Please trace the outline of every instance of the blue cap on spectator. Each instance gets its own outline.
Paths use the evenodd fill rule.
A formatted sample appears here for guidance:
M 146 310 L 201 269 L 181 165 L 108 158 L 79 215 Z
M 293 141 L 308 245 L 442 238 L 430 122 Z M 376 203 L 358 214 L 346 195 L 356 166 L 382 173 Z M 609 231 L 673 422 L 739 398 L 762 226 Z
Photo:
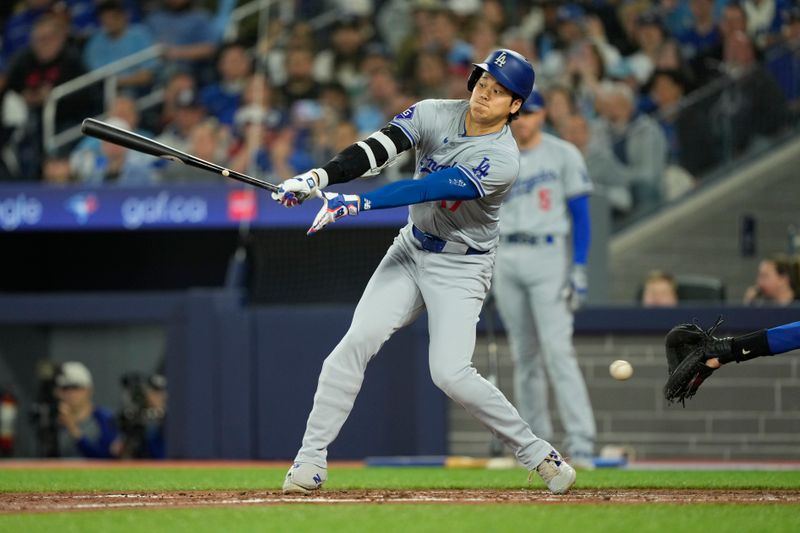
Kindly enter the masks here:
M 534 87 L 531 92 L 529 96 L 525 101 L 521 107 L 520 111 L 523 113 L 533 113 L 545 108 L 545 102 L 543 97 L 536 87 Z
M 557 15 L 557 22 L 577 22 L 584 18 L 586 12 L 579 5 L 573 4 L 567 4 L 558 8 Z

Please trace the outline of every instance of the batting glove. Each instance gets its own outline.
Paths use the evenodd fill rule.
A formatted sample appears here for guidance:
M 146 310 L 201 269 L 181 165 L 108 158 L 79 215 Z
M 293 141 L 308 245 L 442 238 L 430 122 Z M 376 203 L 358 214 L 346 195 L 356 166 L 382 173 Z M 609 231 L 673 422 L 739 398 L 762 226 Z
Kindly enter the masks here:
M 319 187 L 317 179 L 319 175 L 317 168 L 284 181 L 279 187 L 278 191 L 271 194 L 272 198 L 281 204 L 285 207 L 290 208 L 303 203 L 306 199 L 315 194 Z
M 329 224 L 333 223 L 343 217 L 348 216 L 354 216 L 358 214 L 360 210 L 360 199 L 359 195 L 339 194 L 332 192 L 322 194 L 324 204 L 316 216 L 312 225 L 307 232 L 308 235 L 312 235 L 322 229 Z
M 575 311 L 585 304 L 588 293 L 588 277 L 585 265 L 575 263 L 572 268 L 564 292 L 564 296 L 571 310 Z

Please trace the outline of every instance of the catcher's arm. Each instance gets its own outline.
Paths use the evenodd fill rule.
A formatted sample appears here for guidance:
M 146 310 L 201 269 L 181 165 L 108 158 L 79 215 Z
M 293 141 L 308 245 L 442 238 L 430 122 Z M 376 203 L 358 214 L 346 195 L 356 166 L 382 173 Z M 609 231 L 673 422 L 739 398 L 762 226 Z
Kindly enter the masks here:
M 669 371 L 669 377 L 664 388 L 665 398 L 669 401 L 684 401 L 695 394 L 704 380 L 708 378 L 713 371 L 730 362 L 741 362 L 764 356 L 770 356 L 800 348 L 800 321 L 766 329 L 760 330 L 736 337 L 718 338 L 713 335 L 721 320 L 706 332 L 694 324 L 683 324 L 675 327 L 669 332 L 665 341 Z
M 734 361 L 741 362 L 759 357 L 775 355 L 800 348 L 800 322 L 794 322 L 771 328 L 759 330 L 742 336 L 731 338 L 731 351 L 710 359 L 705 363 L 710 367 L 715 368 Z

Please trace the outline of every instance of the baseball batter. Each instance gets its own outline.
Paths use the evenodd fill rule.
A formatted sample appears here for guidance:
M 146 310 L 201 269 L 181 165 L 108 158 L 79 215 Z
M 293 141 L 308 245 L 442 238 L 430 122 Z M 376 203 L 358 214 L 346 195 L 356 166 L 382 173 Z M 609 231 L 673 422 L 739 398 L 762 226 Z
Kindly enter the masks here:
M 586 266 L 590 232 L 588 197 L 592 190 L 583 158 L 574 146 L 542 131 L 545 116 L 544 100 L 535 87 L 521 109 L 521 117 L 514 125 L 514 133 L 520 149 L 520 176 L 505 200 L 500 217 L 500 244 L 497 257 L 494 289 L 500 314 L 509 335 L 511 352 L 515 367 L 514 386 L 517 407 L 534 432 L 542 438 L 551 439 L 553 431 L 548 409 L 547 375 L 551 380 L 560 417 L 567 435 L 566 450 L 574 467 L 592 468 L 595 434 L 595 423 L 586 387 L 578 365 L 572 343 L 573 311 L 585 297 L 587 288 Z M 567 241 L 571 225 L 573 234 L 572 247 Z
M 498 215 L 502 201 L 515 182 L 519 169 L 519 152 L 508 125 L 533 87 L 534 71 L 525 58 L 515 52 L 501 49 L 490 54 L 484 62 L 476 65 L 466 84 L 472 93 L 469 100 L 423 100 L 395 117 L 386 127 L 343 151 L 324 166 L 286 181 L 273 198 L 290 208 L 328 185 L 379 172 L 402 151 L 416 149 L 415 179 L 396 182 L 360 196 L 324 193 L 325 204 L 308 232 L 313 233 L 342 217 L 374 209 L 409 205 L 409 223 L 402 229 L 369 282 L 357 306 L 348 332 L 325 360 L 301 447 L 282 487 L 287 492 L 305 492 L 319 488 L 327 478 L 327 450 L 347 418 L 360 389 L 367 364 L 393 332 L 413 322 L 424 309 L 428 311 L 430 373 L 435 384 L 512 448 L 520 463 L 539 474 L 553 493 L 565 493 L 575 481 L 575 472 L 546 441 L 538 438 L 500 391 L 477 373 L 471 362 L 475 341 L 475 326 L 491 280 L 498 237 Z

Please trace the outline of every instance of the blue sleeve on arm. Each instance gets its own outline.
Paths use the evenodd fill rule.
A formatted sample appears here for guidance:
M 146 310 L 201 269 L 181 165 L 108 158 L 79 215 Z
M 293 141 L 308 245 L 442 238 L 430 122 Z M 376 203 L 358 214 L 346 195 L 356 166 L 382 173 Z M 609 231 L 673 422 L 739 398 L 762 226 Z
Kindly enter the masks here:
M 800 348 L 800 321 L 791 323 L 768 329 L 766 333 L 769 347 L 773 354 L 778 354 Z
M 457 168 L 453 167 L 432 173 L 425 177 L 417 180 L 404 180 L 392 183 L 362 195 L 360 209 L 383 209 L 439 200 L 471 200 L 479 197 L 480 193 L 468 178 Z
M 591 232 L 589 208 L 589 195 L 581 195 L 568 200 L 568 208 L 570 212 L 572 220 L 573 250 L 573 262 L 583 265 L 587 264 L 591 237 Z

